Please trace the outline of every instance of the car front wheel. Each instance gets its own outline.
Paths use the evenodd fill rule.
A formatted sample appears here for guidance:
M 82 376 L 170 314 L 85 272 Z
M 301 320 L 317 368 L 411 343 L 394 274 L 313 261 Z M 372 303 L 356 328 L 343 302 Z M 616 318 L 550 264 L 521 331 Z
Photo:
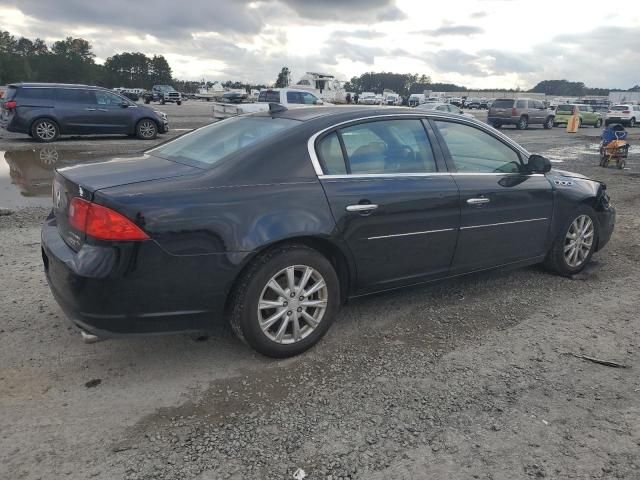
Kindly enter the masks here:
M 340 293 L 339 282 L 335 269 L 329 260 L 318 252 L 303 245 L 290 245 L 277 248 L 258 258 L 242 276 L 234 290 L 230 303 L 229 320 L 232 328 L 238 337 L 257 351 L 267 356 L 278 358 L 290 357 L 302 353 L 319 341 L 329 328 L 338 310 Z
M 146 140 L 155 139 L 157 136 L 158 130 L 157 126 L 155 122 L 149 119 L 143 119 L 139 121 L 136 127 L 136 136 L 141 139 Z
M 552 117 L 548 117 L 545 122 L 543 126 L 545 129 L 549 129 L 553 128 L 554 124 L 554 118 Z
M 545 266 L 551 270 L 563 276 L 568 276 L 576 274 L 583 270 L 589 262 L 596 248 L 598 237 L 597 222 L 593 210 L 587 207 L 580 207 L 570 218 L 557 236 L 545 261 Z

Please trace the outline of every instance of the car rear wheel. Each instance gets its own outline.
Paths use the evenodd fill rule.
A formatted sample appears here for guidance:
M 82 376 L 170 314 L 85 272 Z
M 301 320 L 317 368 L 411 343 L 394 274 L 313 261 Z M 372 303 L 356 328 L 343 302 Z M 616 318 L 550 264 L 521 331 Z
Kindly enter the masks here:
M 583 270 L 590 260 L 595 250 L 598 239 L 597 223 L 594 211 L 590 208 L 585 206 L 578 209 L 568 220 L 557 236 L 545 260 L 545 266 L 551 270 L 563 276 L 568 276 L 576 274 Z
M 543 126 L 545 129 L 549 129 L 553 128 L 554 124 L 554 121 L 553 117 L 548 117 L 543 125 Z
M 338 310 L 340 293 L 338 276 L 330 261 L 318 252 L 303 245 L 290 245 L 277 248 L 258 258 L 243 275 L 233 292 L 230 304 L 229 319 L 232 328 L 238 337 L 257 351 L 267 356 L 278 358 L 290 357 L 302 353 L 319 341 L 329 328 Z
M 525 116 L 521 116 L 516 125 L 516 128 L 520 130 L 522 130 L 527 129 L 528 125 L 528 120 Z
M 34 122 L 31 129 L 31 136 L 38 141 L 47 143 L 55 141 L 59 136 L 59 128 L 56 122 L 50 119 L 39 119 Z
M 157 137 L 158 129 L 156 124 L 153 120 L 147 119 L 143 119 L 138 122 L 136 129 L 136 134 L 138 138 L 145 140 L 155 139 Z
M 595 128 L 600 128 L 602 125 L 602 119 L 597 119 L 596 123 L 594 125 Z
M 635 118 L 631 118 L 629 121 L 629 127 L 634 127 L 636 122 Z
M 181 105 L 182 103 L 182 101 L 177 101 L 176 103 L 177 105 Z

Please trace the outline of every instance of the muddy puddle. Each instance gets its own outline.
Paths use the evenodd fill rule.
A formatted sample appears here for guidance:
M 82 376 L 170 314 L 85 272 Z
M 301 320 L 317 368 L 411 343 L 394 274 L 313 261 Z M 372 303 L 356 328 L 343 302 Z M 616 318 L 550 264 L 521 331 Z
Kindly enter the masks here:
M 51 192 L 53 175 L 56 168 L 81 163 L 87 163 L 95 161 L 106 154 L 103 153 L 66 150 L 53 146 L 44 146 L 24 150 L 0 151 L 0 208 L 6 208 L 13 209 L 32 206 L 49 206 L 51 202 Z

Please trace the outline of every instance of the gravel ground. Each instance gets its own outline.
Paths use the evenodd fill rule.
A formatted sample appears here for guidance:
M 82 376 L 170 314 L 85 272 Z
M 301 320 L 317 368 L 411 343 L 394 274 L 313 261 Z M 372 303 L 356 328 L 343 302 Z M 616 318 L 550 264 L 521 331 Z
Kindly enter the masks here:
M 0 215 L 0 394 L 0 479 L 290 479 L 299 467 L 312 479 L 586 479 L 640 479 L 640 344 L 638 315 L 640 267 L 639 131 L 632 131 L 634 149 L 626 170 L 597 168 L 597 129 L 584 129 L 572 137 L 559 128 L 548 132 L 535 127 L 527 131 L 503 130 L 529 149 L 559 161 L 555 166 L 605 180 L 618 212 L 618 224 L 610 244 L 597 255 L 587 271 L 572 279 L 555 277 L 537 267 L 484 274 L 358 300 L 345 306 L 325 339 L 310 353 L 278 362 L 253 353 L 225 332 L 201 342 L 185 336 L 135 338 L 85 345 L 51 298 L 41 268 L 38 228 L 46 208 L 18 205 L 10 215 Z M 140 146 L 127 139 L 71 139 L 55 144 L 61 148 L 118 154 Z M 170 115 L 171 123 L 189 128 L 206 122 L 207 105 L 194 102 Z M 0 149 L 32 148 L 34 144 L 18 136 L 0 136 Z M 632 368 L 613 368 L 576 358 L 573 354 L 612 360 Z

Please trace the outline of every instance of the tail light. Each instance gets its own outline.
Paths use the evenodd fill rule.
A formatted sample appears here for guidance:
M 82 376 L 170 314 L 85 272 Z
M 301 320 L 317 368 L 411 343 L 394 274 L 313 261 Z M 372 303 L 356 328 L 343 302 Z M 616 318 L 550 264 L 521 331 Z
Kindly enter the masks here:
M 572 107 L 572 115 L 576 115 L 577 113 L 577 107 L 573 106 L 575 107 Z
M 4 105 L 5 109 L 10 110 L 15 109 L 17 106 L 17 102 L 15 101 L 8 101 L 4 103 Z
M 98 204 L 83 199 L 78 197 L 72 199 L 69 208 L 69 222 L 72 227 L 90 236 L 101 240 L 124 241 L 137 241 L 149 239 L 148 235 L 130 220 L 121 214 L 113 210 Z
M 623 111 L 622 112 L 622 113 L 627 114 L 631 113 L 631 111 L 629 110 L 625 110 Z
M 512 108 L 511 115 L 513 116 L 517 116 L 517 110 L 514 106 L 514 108 Z

